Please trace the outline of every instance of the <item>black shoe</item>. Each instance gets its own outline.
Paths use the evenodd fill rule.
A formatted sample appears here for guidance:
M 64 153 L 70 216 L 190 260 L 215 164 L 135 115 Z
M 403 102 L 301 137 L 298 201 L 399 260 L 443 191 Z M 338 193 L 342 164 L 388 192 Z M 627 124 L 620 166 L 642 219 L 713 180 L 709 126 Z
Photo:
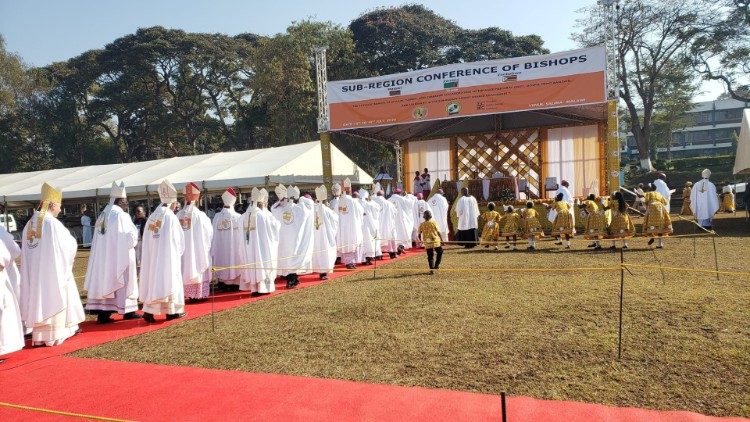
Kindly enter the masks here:
M 346 269 L 352 270 L 357 268 L 356 267 L 354 264 L 347 264 L 346 267 Z
M 295 275 L 292 281 L 292 287 L 295 287 L 300 284 L 299 276 Z
M 399 245 L 397 249 L 397 255 L 400 255 L 405 253 L 405 249 L 403 245 Z
M 655 249 L 663 249 L 663 245 L 659 245 L 655 247 L 657 248 Z
M 97 315 L 97 323 L 100 324 L 104 324 L 113 323 L 114 321 L 111 317 L 111 313 L 107 312 L 102 312 Z
M 602 246 L 601 245 L 597 245 L 593 248 L 596 250 L 601 250 L 602 248 Z
M 629 249 L 629 246 L 627 245 L 625 245 L 621 248 L 625 250 Z
M 654 243 L 655 239 L 653 238 L 651 238 L 647 243 L 648 245 L 652 245 Z
M 609 249 L 614 250 L 617 248 L 615 247 L 617 246 L 613 245 L 609 247 Z
M 341 258 L 339 257 L 337 257 L 335 263 L 335 265 L 341 264 Z
M 129 312 L 124 314 L 123 316 L 123 320 L 131 320 L 138 319 L 142 318 L 142 316 L 134 311 L 133 312 Z
M 397 255 L 395 252 L 389 252 L 389 258 L 391 259 L 395 259 Z
M 227 286 L 224 282 L 220 281 L 219 281 L 216 286 L 216 290 L 221 291 L 225 291 L 227 290 Z
M 562 245 L 562 242 L 556 242 L 553 244 L 558 245 Z
M 184 312 L 180 313 L 174 314 L 169 314 L 166 316 L 166 320 L 169 321 L 185 317 L 188 314 Z
M 287 276 L 286 279 L 286 289 L 290 289 L 294 287 L 293 284 L 293 279 Z
M 432 270 L 430 270 L 429 273 L 430 275 L 434 275 L 434 271 Z
M 143 319 L 148 323 L 155 323 L 156 321 L 153 314 L 145 312 L 144 312 L 142 316 Z
M 586 246 L 589 248 L 594 248 L 598 245 L 596 243 L 592 243 Z
M 328 278 L 327 273 L 320 273 L 319 275 L 319 279 L 322 280 L 327 280 Z
M 572 247 L 568 246 L 565 246 L 565 249 L 569 249 Z
M 372 258 L 368 257 L 366 257 L 365 265 L 372 265 Z

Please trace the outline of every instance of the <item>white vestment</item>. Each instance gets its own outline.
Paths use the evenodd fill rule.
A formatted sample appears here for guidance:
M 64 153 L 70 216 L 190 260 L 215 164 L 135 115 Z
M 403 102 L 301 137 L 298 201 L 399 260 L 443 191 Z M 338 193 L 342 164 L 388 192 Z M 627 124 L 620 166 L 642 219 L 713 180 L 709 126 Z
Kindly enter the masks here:
M 72 271 L 78 244 L 64 224 L 46 212 L 41 227 L 37 227 L 39 211 L 35 211 L 23 231 L 22 238 L 24 242 L 21 255 L 21 298 L 20 305 L 22 318 L 26 327 L 32 329 L 32 344 L 51 346 L 61 344 L 78 330 L 78 324 L 86 320 L 79 293 Z
M 456 207 L 456 211 L 458 218 L 458 230 L 464 230 L 477 229 L 478 225 L 479 209 L 476 199 L 472 196 L 462 196 L 458 201 Z
M 356 253 L 361 249 L 363 240 L 362 233 L 363 216 L 364 212 L 359 201 L 346 194 L 342 194 L 339 198 L 336 205 L 336 210 L 339 217 L 339 229 L 338 250 L 340 254 L 347 254 Z
M 338 207 L 339 197 L 335 195 L 329 203 L 329 207 L 338 217 Z M 340 239 L 340 235 L 339 230 L 337 230 L 336 235 L 337 246 L 341 244 Z M 337 258 L 341 258 L 341 253 L 340 248 L 337 247 Z
M 24 346 L 24 331 L 19 307 L 18 296 L 18 288 L 10 278 L 10 272 L 17 272 L 15 260 L 20 255 L 21 251 L 19 247 L 13 242 L 9 244 L 5 242 L 7 231 L 3 228 L 0 232 L 0 356 L 22 349 Z
M 135 247 L 138 242 L 138 230 L 132 222 L 128 214 L 118 206 L 111 203 L 106 207 L 97 220 L 85 277 L 84 287 L 87 291 L 86 310 L 117 312 L 121 314 L 137 311 L 139 294 L 136 268 Z
M 314 204 L 312 200 L 301 196 L 296 204 L 289 200 L 276 203 L 271 211 L 272 215 L 280 222 L 278 261 L 278 275 L 283 276 L 291 274 L 306 274 L 312 272 L 312 257 L 314 244 L 313 233 L 313 212 Z
M 241 272 L 240 281 L 240 290 L 261 293 L 270 293 L 275 291 L 275 280 L 277 276 L 280 222 L 266 209 L 251 205 L 242 217 L 243 229 L 242 245 L 243 261 L 246 266 Z
M 84 215 L 81 217 L 82 231 L 82 242 L 83 246 L 90 246 L 92 242 L 93 236 L 93 228 L 92 224 L 91 219 L 88 215 Z
M 379 217 L 379 228 L 378 232 L 381 244 L 381 249 L 388 253 L 394 253 L 397 251 L 395 222 L 397 214 L 396 208 L 394 204 L 388 201 L 382 196 L 374 196 L 373 201 L 380 205 L 381 209 Z
M 362 253 L 365 258 L 372 258 L 382 255 L 381 248 L 381 242 L 379 234 L 379 222 L 381 209 L 379 205 L 371 200 L 360 199 L 360 204 L 363 209 L 363 242 Z
M 690 196 L 690 207 L 696 219 L 700 222 L 712 219 L 714 215 L 719 209 L 719 201 L 715 185 L 707 179 L 703 179 L 694 184 Z
M 184 312 L 184 292 L 181 257 L 185 247 L 184 235 L 179 222 L 173 211 L 166 206 L 162 204 L 149 217 L 143 237 L 140 289 L 140 298 L 143 303 L 143 311 L 152 314 L 178 314 Z
M 424 216 L 424 211 L 429 211 L 434 216 L 435 212 L 432 209 L 427 201 L 423 200 L 417 200 L 415 206 L 415 216 L 417 229 L 421 223 L 425 221 Z
M 448 240 L 449 227 L 448 224 L 448 215 L 450 206 L 446 198 L 441 193 L 437 193 L 429 199 L 428 203 L 433 213 L 433 217 L 438 227 L 438 229 L 444 241 Z
M 229 208 L 223 208 L 221 212 L 215 214 L 213 221 L 213 236 L 211 248 L 211 254 L 213 266 L 218 267 L 237 267 L 243 264 L 241 253 L 242 237 L 242 231 L 241 216 L 231 207 Z M 238 276 L 239 276 L 242 268 L 229 268 L 216 270 L 216 277 L 225 284 L 235 285 L 239 284 Z
M 413 225 L 411 231 L 411 236 L 410 238 L 413 243 L 419 240 L 418 230 L 419 226 L 418 224 L 417 207 L 417 197 L 408 192 L 404 197 L 410 204 L 412 215 L 412 223 Z
M 667 185 L 666 182 L 660 179 L 658 179 L 653 182 L 653 184 L 656 188 L 656 191 L 660 193 L 663 196 L 667 203 L 666 203 L 665 207 L 668 213 L 670 212 L 671 194 L 670 190 Z
M 337 242 L 336 240 L 339 227 L 339 218 L 337 214 L 322 203 L 316 203 L 314 211 L 314 222 L 313 226 L 314 232 L 314 250 L 312 258 L 312 271 L 318 273 L 324 274 L 332 272 L 334 267 L 337 256 Z
M 396 244 L 411 248 L 412 231 L 414 226 L 414 207 L 411 201 L 407 197 L 396 194 L 387 199 L 396 207 L 395 231 L 396 229 Z
M 6 231 L 4 226 L 0 225 L 0 243 L 3 243 L 8 249 L 14 257 L 14 261 L 11 262 L 10 266 L 6 266 L 5 270 L 17 300 L 20 300 L 20 284 L 21 280 L 20 273 L 16 264 L 15 260 L 20 254 L 20 249 L 17 243 L 16 243 L 13 235 Z M 17 249 L 18 253 L 15 252 Z
M 177 218 L 183 231 L 185 245 L 181 260 L 182 279 L 185 286 L 195 284 L 199 284 L 211 281 L 211 249 L 213 234 L 213 228 L 212 223 L 206 214 L 200 210 L 193 204 L 189 204 L 177 213 Z

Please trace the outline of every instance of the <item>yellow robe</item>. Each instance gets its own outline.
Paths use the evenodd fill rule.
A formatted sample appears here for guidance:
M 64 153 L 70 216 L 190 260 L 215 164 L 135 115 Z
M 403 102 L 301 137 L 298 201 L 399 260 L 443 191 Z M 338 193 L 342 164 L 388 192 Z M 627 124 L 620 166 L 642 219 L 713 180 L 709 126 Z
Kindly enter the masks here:
M 668 235 L 673 232 L 671 219 L 667 211 L 665 206 L 667 202 L 661 194 L 655 191 L 646 192 L 644 196 L 647 205 L 647 209 L 643 225 L 643 233 L 652 236 L 659 236 Z
M 692 211 L 690 206 L 691 204 L 691 198 L 690 200 L 691 192 L 691 187 L 684 187 L 682 195 L 683 203 L 680 214 L 684 216 L 692 216 Z
M 600 210 L 596 202 L 589 200 L 585 200 L 583 203 L 587 214 L 584 237 L 587 239 L 601 239 L 607 234 L 606 231 L 607 225 L 605 216 L 603 210 Z
M 554 207 L 557 213 L 553 222 L 552 235 L 555 236 L 563 235 L 567 234 L 571 236 L 575 234 L 575 230 L 573 217 L 569 209 L 569 204 L 564 201 L 558 201 L 554 203 Z
M 536 210 L 532 208 L 527 208 L 521 213 L 522 219 L 522 228 L 523 236 L 528 238 L 533 237 L 538 238 L 544 235 L 544 233 Z
M 612 211 L 612 220 L 608 230 L 609 235 L 606 237 L 615 239 L 618 238 L 622 238 L 633 237 L 635 234 L 635 230 L 634 225 L 627 211 L 620 212 L 617 208 Z
M 480 245 L 485 245 L 494 244 L 499 239 L 500 222 L 501 218 L 500 213 L 496 211 L 488 211 L 482 214 L 482 219 L 485 223 L 481 234 Z
M 517 236 L 521 234 L 521 222 L 519 214 L 514 211 L 510 213 L 506 213 L 503 218 L 504 220 L 500 231 L 500 235 L 508 237 Z

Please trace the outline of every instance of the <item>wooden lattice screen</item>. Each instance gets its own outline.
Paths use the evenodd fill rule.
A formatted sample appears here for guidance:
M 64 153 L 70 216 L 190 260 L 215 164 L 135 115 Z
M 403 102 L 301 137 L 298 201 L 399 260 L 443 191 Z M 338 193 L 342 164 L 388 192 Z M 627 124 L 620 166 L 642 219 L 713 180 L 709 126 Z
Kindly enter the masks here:
M 526 179 L 529 185 L 530 192 L 534 195 L 539 195 L 540 190 L 541 164 L 539 141 L 539 128 L 472 135 L 457 136 L 457 170 L 459 179 L 490 178 L 498 171 L 505 176 L 512 176 Z

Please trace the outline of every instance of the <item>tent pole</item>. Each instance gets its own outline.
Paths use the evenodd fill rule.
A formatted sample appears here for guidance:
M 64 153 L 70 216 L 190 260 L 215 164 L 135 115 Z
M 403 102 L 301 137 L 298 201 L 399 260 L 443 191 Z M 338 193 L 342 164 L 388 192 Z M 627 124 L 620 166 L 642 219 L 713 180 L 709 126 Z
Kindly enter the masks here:
M 6 231 L 10 232 L 9 228 L 8 209 L 7 201 L 7 197 L 8 196 L 4 195 L 3 206 L 3 212 L 5 216 L 5 219 L 4 219 Z
M 148 189 L 148 187 L 146 187 L 147 201 L 147 207 L 146 214 L 149 215 L 150 215 L 152 208 L 152 204 L 150 192 Z
M 99 214 L 99 204 L 98 189 L 96 189 L 95 192 L 95 202 L 94 207 L 95 215 L 98 216 Z
M 331 133 L 326 131 L 320 133 L 320 143 L 322 160 L 323 180 L 323 184 L 325 185 L 328 192 L 332 192 L 333 179 L 332 168 L 331 145 Z

